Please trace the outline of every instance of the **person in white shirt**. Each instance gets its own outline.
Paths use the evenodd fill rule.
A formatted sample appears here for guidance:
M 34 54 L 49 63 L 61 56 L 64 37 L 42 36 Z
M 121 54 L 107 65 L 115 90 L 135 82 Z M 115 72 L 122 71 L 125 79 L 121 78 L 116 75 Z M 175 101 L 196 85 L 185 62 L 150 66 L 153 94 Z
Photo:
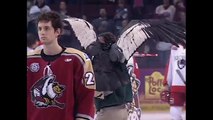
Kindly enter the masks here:
M 163 4 L 158 6 L 157 7 L 155 10 L 156 17 L 160 19 L 165 19 L 171 21 L 173 21 L 174 17 L 174 16 L 176 9 L 174 5 L 171 5 L 169 0 L 163 0 Z
M 35 0 L 35 5 L 34 5 L 30 8 L 29 15 L 32 15 L 40 13 L 48 12 L 52 11 L 51 10 L 49 6 L 45 4 L 45 0 Z

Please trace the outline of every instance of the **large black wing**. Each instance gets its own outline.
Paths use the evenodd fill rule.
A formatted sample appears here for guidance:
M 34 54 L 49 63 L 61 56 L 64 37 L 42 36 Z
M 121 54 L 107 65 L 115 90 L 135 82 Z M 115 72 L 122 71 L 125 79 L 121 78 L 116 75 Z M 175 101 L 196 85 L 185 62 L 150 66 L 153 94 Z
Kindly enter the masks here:
M 173 44 L 174 45 L 178 46 L 179 43 L 185 47 L 186 45 L 186 31 L 185 27 L 178 23 L 165 20 L 155 19 L 146 19 L 142 20 L 136 20 L 130 21 L 130 22 L 123 30 L 120 35 L 118 39 L 117 44 L 123 51 L 124 55 L 127 61 L 134 53 L 146 40 L 150 40 L 151 39 L 157 41 L 161 41 Z
M 78 18 L 71 17 L 69 18 L 64 19 L 63 24 L 64 22 L 64 34 L 61 36 L 65 38 L 71 39 L 69 41 L 69 44 L 71 40 L 75 45 L 75 46 L 70 46 L 76 48 L 74 47 L 80 48 L 76 46 L 79 46 L 84 47 L 86 50 L 86 47 L 92 43 L 92 42 L 96 41 L 97 37 L 93 27 L 88 21 Z M 67 39 L 66 40 L 68 41 Z

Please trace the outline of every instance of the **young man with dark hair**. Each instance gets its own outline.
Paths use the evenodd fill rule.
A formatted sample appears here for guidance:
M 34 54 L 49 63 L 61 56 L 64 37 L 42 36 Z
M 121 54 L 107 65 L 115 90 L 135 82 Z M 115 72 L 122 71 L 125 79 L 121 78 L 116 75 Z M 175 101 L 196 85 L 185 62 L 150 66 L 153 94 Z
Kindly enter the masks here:
M 58 44 L 58 38 L 62 31 L 62 23 L 60 17 L 57 13 L 53 12 L 48 12 L 40 15 L 38 19 L 38 32 L 39 38 L 43 44 L 43 49 L 39 50 L 35 50 L 34 52 L 27 55 L 27 120 L 92 120 L 94 116 L 94 90 L 96 85 L 92 66 L 91 61 L 87 55 L 87 54 L 80 51 L 76 49 L 63 47 Z

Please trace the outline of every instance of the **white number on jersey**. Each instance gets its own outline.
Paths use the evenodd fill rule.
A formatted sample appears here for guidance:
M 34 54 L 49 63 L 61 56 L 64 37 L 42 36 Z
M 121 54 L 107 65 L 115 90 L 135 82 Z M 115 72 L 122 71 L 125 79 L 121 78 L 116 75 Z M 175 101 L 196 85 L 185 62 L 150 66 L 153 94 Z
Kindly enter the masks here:
M 93 73 L 89 72 L 85 74 L 85 81 L 87 86 L 92 85 L 96 84 L 94 82 L 94 77 Z

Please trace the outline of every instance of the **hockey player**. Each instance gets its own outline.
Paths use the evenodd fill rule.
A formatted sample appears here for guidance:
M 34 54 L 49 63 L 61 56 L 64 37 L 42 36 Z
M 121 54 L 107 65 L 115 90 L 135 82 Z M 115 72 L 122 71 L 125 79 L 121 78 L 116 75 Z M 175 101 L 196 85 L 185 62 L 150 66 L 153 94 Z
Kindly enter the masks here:
M 27 120 L 92 120 L 94 116 L 94 91 L 96 83 L 95 83 L 93 70 L 92 66 L 91 61 L 88 56 L 84 53 L 78 50 L 71 48 L 67 48 L 63 47 L 58 44 L 58 38 L 61 33 L 62 27 L 62 23 L 59 15 L 53 12 L 49 12 L 41 15 L 38 19 L 38 32 L 39 38 L 43 44 L 43 48 L 35 51 L 27 55 Z
M 181 45 L 178 46 L 180 47 L 172 46 L 171 48 L 171 52 L 169 61 L 168 65 L 166 69 L 166 73 L 164 83 L 165 88 L 164 92 L 169 91 L 170 95 L 168 101 L 170 105 L 170 112 L 172 119 L 173 120 L 183 120 L 181 116 L 183 112 L 183 107 L 185 103 L 186 95 L 186 48 L 185 48 Z

